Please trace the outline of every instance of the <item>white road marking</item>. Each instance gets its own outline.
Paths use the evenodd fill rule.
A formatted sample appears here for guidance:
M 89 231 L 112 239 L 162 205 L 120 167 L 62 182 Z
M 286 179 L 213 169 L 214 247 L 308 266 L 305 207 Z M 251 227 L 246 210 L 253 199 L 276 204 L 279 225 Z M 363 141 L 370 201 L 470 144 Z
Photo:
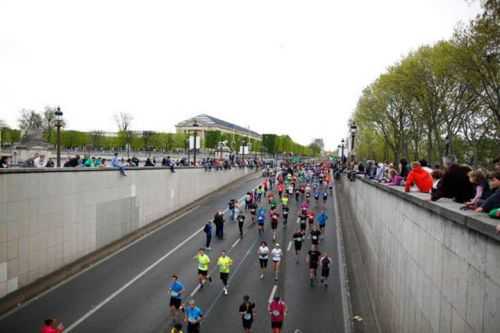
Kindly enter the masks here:
M 85 320 L 104 306 L 125 290 L 134 283 L 145 275 L 150 271 L 157 266 L 164 260 L 192 239 L 198 234 L 203 231 L 204 227 L 201 227 L 187 238 L 179 244 L 174 248 L 158 259 L 139 274 L 113 293 L 100 303 L 93 308 L 83 316 L 64 330 L 66 333 L 70 332 Z
M 231 248 L 233 248 L 239 243 L 241 239 L 239 238 L 232 244 Z
M 287 248 L 287 252 L 291 250 L 292 245 L 292 241 L 290 241 Z
M 277 290 L 278 286 L 279 285 L 274 285 L 269 298 L 268 301 L 268 303 L 271 303 Z
M 200 289 L 200 284 L 198 284 L 195 289 L 194 289 L 190 295 L 191 299 Z

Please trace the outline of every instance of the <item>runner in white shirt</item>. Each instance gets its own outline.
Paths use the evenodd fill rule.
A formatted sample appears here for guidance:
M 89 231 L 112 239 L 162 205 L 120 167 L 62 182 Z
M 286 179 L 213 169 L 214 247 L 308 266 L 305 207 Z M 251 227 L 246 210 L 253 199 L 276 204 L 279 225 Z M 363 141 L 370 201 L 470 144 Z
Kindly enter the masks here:
M 273 271 L 275 276 L 275 281 L 278 281 L 279 269 L 280 263 L 283 253 L 278 243 L 276 243 L 272 251 L 271 250 L 271 255 Z
M 264 279 L 264 273 L 267 268 L 267 265 L 269 257 L 270 250 L 265 241 L 262 241 L 260 246 L 258 249 L 258 254 L 261 271 L 260 279 Z

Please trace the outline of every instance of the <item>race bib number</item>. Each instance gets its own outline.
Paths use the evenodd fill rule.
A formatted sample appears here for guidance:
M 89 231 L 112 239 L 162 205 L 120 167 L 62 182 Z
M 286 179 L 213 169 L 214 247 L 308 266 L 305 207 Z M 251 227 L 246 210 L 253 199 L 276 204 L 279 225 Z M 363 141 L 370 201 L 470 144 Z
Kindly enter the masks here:
M 252 318 L 252 314 L 250 313 L 245 313 L 243 318 L 246 320 L 251 320 Z
M 175 291 L 171 291 L 171 293 L 170 293 L 172 297 L 176 297 L 180 294 L 179 293 Z
M 279 317 L 280 316 L 280 312 L 278 310 L 274 310 L 273 312 L 272 310 L 272 315 L 275 317 Z

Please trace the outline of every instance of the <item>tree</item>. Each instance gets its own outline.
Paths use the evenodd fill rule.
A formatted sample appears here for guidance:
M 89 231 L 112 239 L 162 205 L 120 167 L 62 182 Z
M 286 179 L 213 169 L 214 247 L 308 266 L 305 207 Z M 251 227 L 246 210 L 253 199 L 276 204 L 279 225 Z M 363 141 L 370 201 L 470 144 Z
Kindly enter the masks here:
M 39 114 L 35 111 L 34 110 L 22 109 L 20 113 L 21 113 L 21 115 L 18 121 L 19 123 L 19 128 L 23 131 L 25 132 L 29 130 L 38 129 L 42 128 L 43 122 L 41 115 Z
M 214 130 L 216 131 L 209 131 L 205 132 L 205 148 L 214 149 L 218 148 L 217 147 L 218 143 L 222 141 L 222 133 L 218 130 Z
M 130 151 L 130 146 L 132 145 L 133 137 L 133 133 L 131 130 L 131 124 L 133 120 L 133 116 L 128 113 L 123 112 L 113 115 L 118 128 L 118 136 L 121 147 L 126 146 L 127 148 L 127 154 L 129 157 Z
M 99 130 L 94 130 L 96 131 L 91 131 L 89 134 L 89 142 L 93 149 L 102 149 L 105 143 L 105 137 L 104 132 Z

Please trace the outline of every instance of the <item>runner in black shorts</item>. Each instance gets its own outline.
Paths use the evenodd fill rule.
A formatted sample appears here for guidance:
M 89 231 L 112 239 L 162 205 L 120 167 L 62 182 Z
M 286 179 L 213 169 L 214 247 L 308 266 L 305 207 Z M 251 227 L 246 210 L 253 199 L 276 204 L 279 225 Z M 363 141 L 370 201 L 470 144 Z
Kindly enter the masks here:
M 240 211 L 236 219 L 237 219 L 238 223 L 239 231 L 241 240 L 243 237 L 243 227 L 245 219 L 245 216 L 242 211 Z
M 317 248 L 319 244 L 321 235 L 321 231 L 317 228 L 316 224 L 313 224 L 310 232 L 311 242 L 313 248 L 317 249 Z
M 330 265 L 332 261 L 331 257 L 328 256 L 326 252 L 325 252 L 321 258 L 320 260 L 321 270 L 321 282 L 324 286 L 325 288 L 329 287 L 327 282 L 330 272 Z
M 300 215 L 300 230 L 304 232 L 305 232 L 307 224 L 306 225 L 307 215 Z
M 263 279 L 264 277 L 264 273 L 267 268 L 267 265 L 269 257 L 270 250 L 265 241 L 262 241 L 260 246 L 258 250 L 259 264 L 260 264 L 261 272 L 260 278 Z
M 275 241 L 277 237 L 277 230 L 276 230 L 278 225 L 279 213 L 275 210 L 274 210 L 270 213 L 271 217 L 271 227 L 273 236 L 273 241 Z
M 257 205 L 255 202 L 252 202 L 249 207 L 250 212 L 251 216 L 252 223 L 255 224 L 256 222 L 256 215 L 258 206 Z
M 314 286 L 314 280 L 316 279 L 318 264 L 321 254 L 321 252 L 313 248 L 308 252 L 308 256 L 307 260 L 309 264 L 309 269 L 310 283 L 311 287 Z
M 285 228 L 287 225 L 288 218 L 289 212 L 289 207 L 287 206 L 283 206 L 282 210 L 283 218 L 283 227 Z
M 294 244 L 296 255 L 296 262 L 298 265 L 299 261 L 299 254 L 301 250 L 303 241 L 304 241 L 304 232 L 302 231 L 303 230 L 297 229 L 295 233 L 293 234 Z
M 240 314 L 242 318 L 242 322 L 245 333 L 250 333 L 253 322 L 255 309 L 255 303 L 250 302 L 250 298 L 247 294 L 243 298 L 243 303 L 240 305 L 239 310 Z

